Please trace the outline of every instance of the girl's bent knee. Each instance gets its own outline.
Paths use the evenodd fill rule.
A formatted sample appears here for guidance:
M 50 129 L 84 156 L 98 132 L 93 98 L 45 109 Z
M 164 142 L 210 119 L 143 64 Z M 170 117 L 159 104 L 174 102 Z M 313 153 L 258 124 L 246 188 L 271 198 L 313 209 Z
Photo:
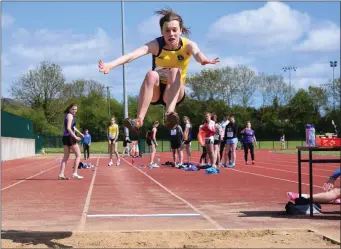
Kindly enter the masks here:
M 149 81 L 153 83 L 154 83 L 159 80 L 159 76 L 157 72 L 155 71 L 151 71 L 153 70 L 149 71 L 148 72 L 146 75 L 147 82 L 148 81 Z

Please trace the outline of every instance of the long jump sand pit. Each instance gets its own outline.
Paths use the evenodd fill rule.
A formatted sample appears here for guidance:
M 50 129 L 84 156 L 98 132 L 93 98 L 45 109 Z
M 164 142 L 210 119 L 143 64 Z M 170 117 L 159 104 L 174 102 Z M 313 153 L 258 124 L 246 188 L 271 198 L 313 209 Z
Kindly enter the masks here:
M 14 231 L 2 232 L 2 248 L 237 248 L 335 248 L 340 248 L 339 242 L 331 240 L 313 231 L 306 229 L 265 229 L 263 230 L 216 230 L 184 231 L 152 231 L 130 232 L 29 232 L 16 232 Z

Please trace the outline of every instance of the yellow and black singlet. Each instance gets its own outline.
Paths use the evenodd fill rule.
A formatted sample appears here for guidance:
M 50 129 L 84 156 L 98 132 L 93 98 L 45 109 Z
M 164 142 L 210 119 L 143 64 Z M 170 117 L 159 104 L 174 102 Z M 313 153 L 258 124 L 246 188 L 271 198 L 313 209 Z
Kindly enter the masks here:
M 157 56 L 153 55 L 153 70 L 159 73 L 160 83 L 167 84 L 168 72 L 170 68 L 176 68 L 180 69 L 181 74 L 182 84 L 185 84 L 186 78 L 187 69 L 190 61 L 191 55 L 185 52 L 185 49 L 188 43 L 188 39 L 186 38 L 180 37 L 180 47 L 175 50 L 169 50 L 164 48 L 165 44 L 164 36 L 157 38 L 159 46 L 159 50 Z

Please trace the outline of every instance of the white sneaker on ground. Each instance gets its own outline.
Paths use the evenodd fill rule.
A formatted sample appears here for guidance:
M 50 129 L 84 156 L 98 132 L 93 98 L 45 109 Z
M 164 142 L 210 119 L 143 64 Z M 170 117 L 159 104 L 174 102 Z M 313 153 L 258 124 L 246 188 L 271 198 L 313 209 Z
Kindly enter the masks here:
M 77 174 L 73 174 L 72 177 L 72 178 L 77 179 L 83 179 L 84 177 Z

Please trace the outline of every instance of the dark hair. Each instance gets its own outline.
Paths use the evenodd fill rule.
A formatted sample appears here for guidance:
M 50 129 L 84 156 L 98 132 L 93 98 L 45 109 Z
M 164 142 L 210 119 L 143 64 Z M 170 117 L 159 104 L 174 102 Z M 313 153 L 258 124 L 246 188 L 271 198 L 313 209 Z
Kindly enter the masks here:
M 212 114 L 211 116 L 211 120 L 214 120 L 212 121 L 217 122 L 217 115 L 216 114 Z
M 190 124 L 191 122 L 188 116 L 184 116 L 183 118 L 188 120 L 189 122 Z
M 208 123 L 206 119 L 206 115 L 210 115 L 212 119 L 212 113 L 208 112 L 205 112 L 205 120 L 204 118 L 205 123 Z
M 161 31 L 165 22 L 169 22 L 175 20 L 179 22 L 179 25 L 182 30 L 182 32 L 183 34 L 188 36 L 190 33 L 189 28 L 185 27 L 184 24 L 182 17 L 176 13 L 169 7 L 165 8 L 167 9 L 163 9 L 156 11 L 155 10 L 155 14 L 162 15 L 159 22 Z
M 65 114 L 69 113 L 69 110 L 73 107 L 78 105 L 76 103 L 72 103 L 68 106 L 67 107 L 64 111 L 64 115 Z

